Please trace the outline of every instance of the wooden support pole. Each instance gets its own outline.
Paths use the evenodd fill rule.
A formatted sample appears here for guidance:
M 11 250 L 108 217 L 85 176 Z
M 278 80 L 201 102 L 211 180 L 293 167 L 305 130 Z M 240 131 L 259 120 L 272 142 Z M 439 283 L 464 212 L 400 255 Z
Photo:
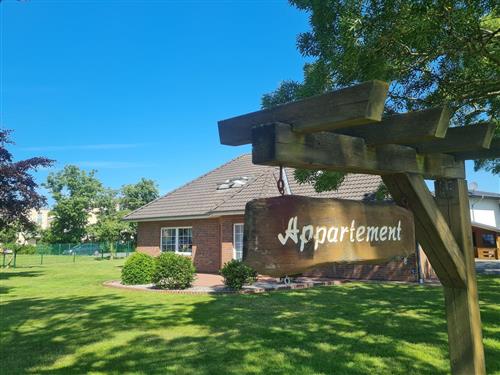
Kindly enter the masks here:
M 415 174 L 397 174 L 381 176 L 391 195 L 397 203 L 410 209 L 414 215 L 417 241 L 421 244 L 431 264 L 443 285 L 459 288 L 465 288 L 466 280 L 466 272 L 462 254 L 458 245 L 445 219 L 439 210 L 422 176 Z
M 458 244 L 463 255 L 466 273 L 466 288 L 460 288 L 445 286 L 444 290 L 448 328 L 448 337 L 452 374 L 457 375 L 485 375 L 485 365 L 477 287 L 475 265 L 467 187 L 466 181 L 462 179 L 442 179 L 435 181 L 436 203 L 448 224 Z
M 455 178 L 464 178 L 463 162 L 455 162 L 452 156 L 443 154 L 423 155 L 417 155 L 414 149 L 410 147 L 390 144 L 377 146 L 367 146 L 362 138 L 354 137 L 326 132 L 307 134 L 300 134 L 293 132 L 290 125 L 279 123 L 257 126 L 252 129 L 253 159 L 253 164 L 272 165 L 284 165 L 295 168 L 318 169 L 341 171 L 348 173 L 361 173 L 381 175 L 399 173 L 418 173 L 428 178 L 450 177 Z

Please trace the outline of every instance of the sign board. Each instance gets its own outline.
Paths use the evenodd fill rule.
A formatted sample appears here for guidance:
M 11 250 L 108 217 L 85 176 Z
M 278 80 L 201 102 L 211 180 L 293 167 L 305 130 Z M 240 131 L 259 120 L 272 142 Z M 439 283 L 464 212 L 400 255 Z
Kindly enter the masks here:
M 316 198 L 291 195 L 271 198 L 257 199 L 247 203 L 245 214 L 243 261 L 262 274 L 278 277 L 297 274 L 317 266 L 339 262 L 370 262 L 387 260 L 397 256 L 406 256 L 415 252 L 415 239 L 413 215 L 410 211 L 396 205 L 385 203 L 374 203 L 326 198 Z

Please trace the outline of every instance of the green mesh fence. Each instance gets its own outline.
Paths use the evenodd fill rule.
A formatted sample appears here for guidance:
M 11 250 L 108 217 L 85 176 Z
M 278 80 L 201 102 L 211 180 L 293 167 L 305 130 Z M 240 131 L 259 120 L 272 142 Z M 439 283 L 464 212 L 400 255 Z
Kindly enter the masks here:
M 132 242 L 85 242 L 87 243 L 68 244 L 70 243 L 58 244 L 39 244 L 32 246 L 22 247 L 16 252 L 5 249 L 0 255 L 1 268 L 14 268 L 57 263 L 68 264 L 79 262 L 94 262 L 97 260 L 102 260 L 126 258 L 135 251 L 135 244 Z

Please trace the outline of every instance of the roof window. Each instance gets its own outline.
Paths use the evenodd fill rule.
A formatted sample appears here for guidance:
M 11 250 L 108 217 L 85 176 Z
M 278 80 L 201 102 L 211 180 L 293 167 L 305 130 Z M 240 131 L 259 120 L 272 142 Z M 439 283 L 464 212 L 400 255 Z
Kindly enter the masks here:
M 238 177 L 226 180 L 223 182 L 218 184 L 217 189 L 218 190 L 224 190 L 234 188 L 238 188 L 242 187 L 248 182 L 249 178 L 247 177 L 241 176 L 243 177 Z

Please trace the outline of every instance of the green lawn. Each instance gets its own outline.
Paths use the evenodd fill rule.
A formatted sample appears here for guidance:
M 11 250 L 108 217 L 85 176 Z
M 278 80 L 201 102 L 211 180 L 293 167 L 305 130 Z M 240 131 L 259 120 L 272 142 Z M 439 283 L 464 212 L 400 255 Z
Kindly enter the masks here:
M 102 281 L 119 278 L 121 261 L 93 261 L 37 266 L 0 271 L 1 315 L 0 374 L 166 374 L 417 374 L 445 374 L 449 372 L 446 328 L 443 310 L 443 296 L 440 288 L 381 284 L 356 283 L 298 291 L 253 295 L 202 296 L 172 295 L 128 291 L 102 287 Z M 500 375 L 500 278 L 480 277 L 480 294 L 488 373 Z

